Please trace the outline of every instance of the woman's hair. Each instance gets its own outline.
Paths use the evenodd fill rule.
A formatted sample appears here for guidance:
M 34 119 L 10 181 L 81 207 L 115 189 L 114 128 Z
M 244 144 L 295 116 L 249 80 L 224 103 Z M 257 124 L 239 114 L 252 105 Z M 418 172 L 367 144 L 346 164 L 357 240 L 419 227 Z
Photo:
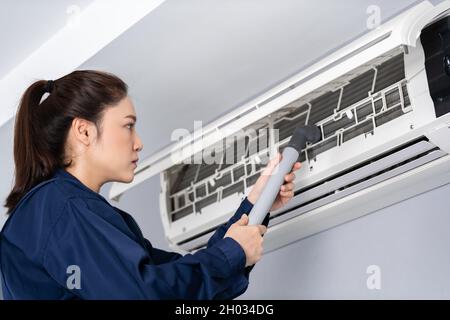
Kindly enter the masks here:
M 8 208 L 8 215 L 12 211 L 23 196 L 33 187 L 39 183 L 50 178 L 57 168 L 65 168 L 71 165 L 71 161 L 65 163 L 65 143 L 73 118 L 81 118 L 93 122 L 96 126 L 100 135 L 103 112 L 106 108 L 116 104 L 127 96 L 127 85 L 115 75 L 99 71 L 85 70 L 79 70 L 53 81 L 40 80 L 35 82 L 26 90 L 21 99 L 15 119 L 14 143 L 15 180 L 12 190 L 6 199 L 4 206 Z M 40 102 L 45 92 L 50 92 L 47 98 Z

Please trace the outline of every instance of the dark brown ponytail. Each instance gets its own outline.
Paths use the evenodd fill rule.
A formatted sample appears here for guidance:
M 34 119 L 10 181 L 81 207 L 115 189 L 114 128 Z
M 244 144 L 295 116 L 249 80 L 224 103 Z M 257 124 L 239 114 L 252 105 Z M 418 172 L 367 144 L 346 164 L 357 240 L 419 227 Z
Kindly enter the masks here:
M 4 206 L 8 208 L 8 215 L 12 211 L 20 200 L 32 187 L 45 180 L 49 179 L 57 168 L 68 167 L 70 163 L 65 163 L 65 145 L 68 132 L 74 118 L 82 118 L 95 123 L 98 129 L 101 122 L 104 109 L 117 103 L 127 96 L 127 85 L 120 79 L 114 75 L 104 72 L 88 70 L 80 70 L 71 73 L 50 83 L 44 80 L 37 81 L 30 86 L 22 96 L 15 120 L 14 141 L 15 179 L 12 190 L 6 199 Z M 51 91 L 48 96 L 41 102 L 42 97 L 47 91 Z

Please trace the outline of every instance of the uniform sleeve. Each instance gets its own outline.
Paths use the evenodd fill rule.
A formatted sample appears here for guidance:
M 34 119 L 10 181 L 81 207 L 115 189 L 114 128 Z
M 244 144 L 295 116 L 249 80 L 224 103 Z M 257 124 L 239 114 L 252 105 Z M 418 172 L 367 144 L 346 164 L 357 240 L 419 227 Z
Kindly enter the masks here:
M 146 241 L 151 248 L 152 259 L 155 261 L 155 264 L 159 264 L 171 262 L 183 257 L 184 256 L 180 254 L 175 252 L 171 252 L 156 248 L 152 247 L 151 243 L 146 238 Z
M 224 237 L 225 234 L 231 225 L 239 220 L 244 213 L 249 215 L 252 208 L 253 208 L 253 204 L 249 201 L 247 196 L 241 203 L 234 215 L 231 217 L 227 223 L 219 227 L 209 240 L 207 247 L 213 246 Z M 269 222 L 270 217 L 270 213 L 268 213 L 262 223 L 264 225 L 267 227 Z
M 253 205 L 246 197 L 241 203 L 234 215 L 231 217 L 227 223 L 217 228 L 215 232 L 208 241 L 207 246 L 208 248 L 214 246 L 218 242 L 222 240 L 229 227 L 234 223 L 239 220 L 244 213 L 249 214 L 253 206 Z M 147 248 L 151 251 L 154 259 L 157 264 L 176 260 L 183 256 L 177 253 L 165 251 L 160 249 L 154 248 L 149 241 L 145 238 Z M 270 213 L 268 213 L 262 223 L 264 225 L 267 227 L 269 222 Z M 247 267 L 246 270 L 249 271 L 254 267 Z
M 187 254 L 172 261 L 156 265 L 143 247 L 137 243 L 133 237 L 122 230 L 120 225 L 115 224 L 90 209 L 83 199 L 77 198 L 68 201 L 63 212 L 51 232 L 43 256 L 43 266 L 53 279 L 79 297 L 85 299 L 228 299 L 242 293 L 248 285 L 247 279 L 241 275 L 245 265 L 245 255 L 239 244 L 231 238 L 226 238 L 216 242 L 213 247 L 197 251 L 195 254 Z M 77 287 L 77 275 L 80 280 Z
M 148 253 L 150 254 L 151 258 L 155 264 L 160 264 L 174 261 L 182 257 L 182 255 L 178 253 L 174 252 L 170 252 L 155 248 L 153 246 L 149 240 L 145 238 L 139 226 L 132 216 L 126 212 L 119 208 L 113 207 L 118 213 L 122 215 L 128 225 L 140 240 L 142 245 L 146 248 Z
M 208 248 L 212 247 L 221 241 L 229 228 L 232 224 L 239 220 L 244 213 L 250 216 L 250 212 L 254 205 L 249 201 L 247 196 L 241 203 L 234 215 L 230 219 L 227 223 L 219 227 L 209 240 L 207 246 Z M 244 277 L 249 281 L 249 275 L 255 265 L 245 267 L 243 273 Z M 262 225 L 268 227 L 269 222 L 270 218 L 270 213 L 267 214 L 262 223 Z

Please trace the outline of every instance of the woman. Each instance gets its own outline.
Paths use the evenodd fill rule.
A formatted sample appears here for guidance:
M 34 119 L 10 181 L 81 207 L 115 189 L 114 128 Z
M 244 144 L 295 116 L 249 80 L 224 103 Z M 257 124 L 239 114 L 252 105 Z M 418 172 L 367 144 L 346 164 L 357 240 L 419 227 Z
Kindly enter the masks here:
M 16 118 L 14 139 L 15 183 L 5 203 L 9 216 L 1 233 L 0 244 L 0 265 L 4 298 L 9 299 L 230 299 L 243 293 L 247 289 L 249 273 L 253 265 L 260 260 L 262 252 L 262 236 L 266 230 L 268 219 L 261 226 L 248 226 L 248 213 L 257 199 L 271 171 L 278 162 L 280 155 L 269 164 L 249 194 L 226 225 L 219 227 L 208 243 L 208 247 L 193 254 L 182 255 L 153 248 L 150 242 L 144 238 L 137 224 L 130 215 L 108 203 L 99 193 L 101 186 L 109 181 L 132 182 L 138 156 L 143 146 L 135 130 L 136 116 L 124 82 L 112 74 L 90 70 L 73 72 L 55 81 L 37 81 L 28 88 L 22 98 Z M 293 195 L 294 172 L 285 176 L 285 181 L 271 209 L 281 208 Z M 301 167 L 297 162 L 292 171 Z

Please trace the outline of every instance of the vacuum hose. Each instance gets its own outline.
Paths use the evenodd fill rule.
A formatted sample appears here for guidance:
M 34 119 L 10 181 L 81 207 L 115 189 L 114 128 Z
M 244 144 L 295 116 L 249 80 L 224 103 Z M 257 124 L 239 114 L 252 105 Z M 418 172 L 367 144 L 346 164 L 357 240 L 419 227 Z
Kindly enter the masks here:
M 285 175 L 289 173 L 297 160 L 301 151 L 305 148 L 307 142 L 314 143 L 318 142 L 321 138 L 321 130 L 316 126 L 310 125 L 296 128 L 288 144 L 283 151 L 281 161 L 274 169 L 258 200 L 257 200 L 249 214 L 249 225 L 254 225 L 261 224 L 269 211 L 278 194 L 282 184 L 283 184 Z

